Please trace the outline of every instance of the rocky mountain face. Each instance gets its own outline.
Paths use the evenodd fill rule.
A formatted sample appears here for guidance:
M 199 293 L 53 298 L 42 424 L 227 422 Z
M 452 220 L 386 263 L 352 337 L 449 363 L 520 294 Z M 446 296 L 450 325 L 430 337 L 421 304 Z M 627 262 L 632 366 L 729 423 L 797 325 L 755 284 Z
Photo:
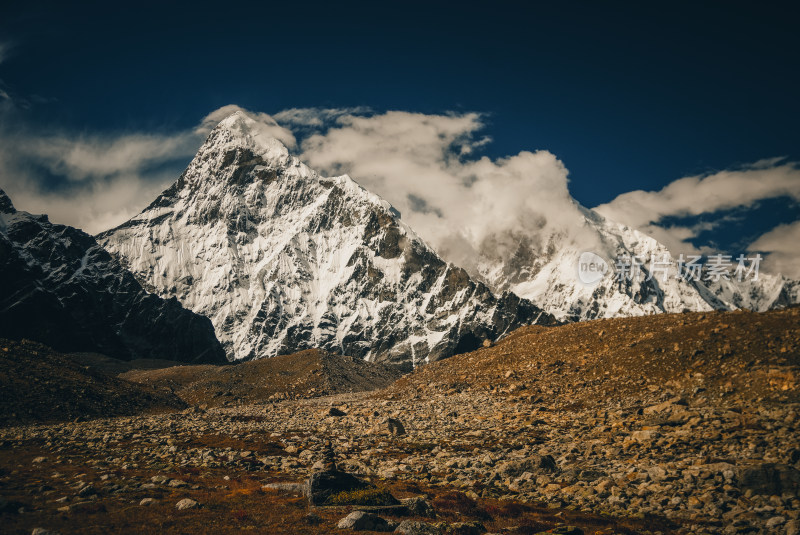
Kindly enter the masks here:
M 122 261 L 148 289 L 165 298 L 176 298 L 185 306 L 210 318 L 230 359 L 251 359 L 286 354 L 308 348 L 319 348 L 336 353 L 410 366 L 472 349 L 519 326 L 531 323 L 554 323 L 554 318 L 529 302 L 507 292 L 497 298 L 485 285 L 475 281 L 463 270 L 445 262 L 401 221 L 398 214 L 387 202 L 359 186 L 347 176 L 324 178 L 290 155 L 285 146 L 260 131 L 258 124 L 239 112 L 225 119 L 215 128 L 181 177 L 141 213 L 126 223 L 99 236 L 98 241 Z
M 51 223 L 46 216 L 17 211 L 6 194 L 0 189 L 0 331 L 0 337 L 15 339 L 27 338 L 46 344 L 60 351 L 92 351 L 127 360 L 139 358 L 156 358 L 189 362 L 225 362 L 225 356 L 208 319 L 184 309 L 175 299 L 165 300 L 146 292 L 132 274 L 125 269 L 89 235 L 75 228 Z
M 484 253 L 473 276 L 497 292 L 510 291 L 532 302 L 561 320 L 574 321 L 602 318 L 637 316 L 666 312 L 748 309 L 755 311 L 764 311 L 800 303 L 800 282 L 759 271 L 758 280 L 752 280 L 752 274 L 739 280 L 733 275 L 738 262 L 733 258 L 728 279 L 709 277 L 707 261 L 699 280 L 686 280 L 678 276 L 679 257 L 657 240 L 638 231 L 606 219 L 598 213 L 576 204 L 577 216 L 582 220 L 579 230 L 571 229 L 544 236 L 524 236 L 516 238 L 517 248 L 511 253 L 493 254 L 491 248 L 483 248 Z M 579 274 L 580 264 L 586 262 L 585 252 L 591 252 L 604 259 L 608 270 L 599 280 L 586 284 Z M 616 277 L 618 261 L 635 257 L 645 260 L 638 277 L 629 277 L 625 272 L 621 283 Z M 656 258 L 656 268 L 652 269 L 651 258 Z M 665 280 L 663 266 L 668 266 Z

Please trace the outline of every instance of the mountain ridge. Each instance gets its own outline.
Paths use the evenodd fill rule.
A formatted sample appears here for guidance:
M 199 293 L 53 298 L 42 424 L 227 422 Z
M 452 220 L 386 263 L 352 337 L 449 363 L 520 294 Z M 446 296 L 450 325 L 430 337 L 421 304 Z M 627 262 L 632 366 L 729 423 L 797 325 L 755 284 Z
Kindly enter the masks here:
M 528 302 L 508 292 L 496 298 L 487 287 L 472 280 L 464 270 L 445 262 L 399 218 L 399 214 L 387 201 L 361 187 L 348 176 L 322 177 L 290 154 L 284 145 L 261 130 L 258 123 L 240 112 L 223 120 L 213 131 L 182 175 L 140 214 L 116 228 L 98 235 L 99 241 L 116 256 L 149 288 L 163 297 L 175 297 L 187 307 L 210 318 L 231 360 L 276 356 L 314 347 L 337 353 L 411 366 L 475 348 L 529 322 L 556 323 L 553 318 Z
M 92 351 L 125 360 L 140 358 L 159 358 L 189 362 L 224 362 L 224 355 L 208 320 L 186 310 L 175 300 L 164 300 L 147 292 L 94 238 L 75 228 L 51 223 L 47 217 L 15 210 L 8 196 L 0 189 L 0 277 L 3 281 L 0 291 L 0 337 L 35 340 L 61 351 Z

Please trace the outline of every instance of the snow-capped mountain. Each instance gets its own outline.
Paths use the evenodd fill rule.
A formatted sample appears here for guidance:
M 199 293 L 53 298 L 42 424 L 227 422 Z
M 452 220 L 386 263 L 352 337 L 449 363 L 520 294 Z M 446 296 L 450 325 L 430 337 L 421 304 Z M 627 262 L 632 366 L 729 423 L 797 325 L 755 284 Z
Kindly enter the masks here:
M 164 300 L 145 291 L 132 274 L 125 269 L 89 235 L 75 228 L 51 223 L 46 216 L 17 211 L 6 194 L 0 189 L 0 320 L 0 337 L 15 339 L 27 338 L 41 342 L 61 351 L 92 351 L 123 359 L 156 358 L 189 362 L 225 362 L 225 355 L 208 319 L 186 310 L 175 300 Z
M 655 239 L 627 226 L 610 221 L 594 211 L 576 204 L 577 217 L 581 219 L 579 229 L 553 233 L 544 240 L 539 237 L 517 239 L 518 247 L 509 257 L 484 253 L 473 275 L 495 291 L 510 291 L 532 302 L 561 320 L 576 321 L 599 318 L 644 315 L 665 312 L 728 310 L 740 308 L 762 311 L 800 302 L 800 282 L 783 277 L 760 272 L 757 280 L 752 280 L 753 276 L 743 276 L 741 282 L 734 274 L 737 262 L 733 260 L 728 279 L 713 280 L 709 276 L 706 263 L 699 280 L 678 277 L 679 257 Z M 588 284 L 581 280 L 579 269 L 582 253 L 594 253 L 605 261 L 607 270 L 604 276 Z M 639 276 L 623 272 L 619 280 L 617 262 L 626 263 L 635 256 L 644 261 Z M 656 261 L 656 268 L 649 279 L 653 257 Z
M 262 131 L 258 123 L 239 112 L 223 120 L 212 132 L 182 176 L 138 216 L 97 238 L 150 289 L 163 297 L 175 297 L 187 308 L 210 318 L 230 360 L 268 357 L 314 347 L 352 356 L 412 365 L 468 350 L 526 323 L 554 323 L 553 317 L 511 293 L 496 297 L 484 284 L 473 281 L 464 270 L 446 263 L 401 221 L 397 212 L 383 199 L 365 190 L 347 176 L 324 178 L 290 155 L 282 144 Z

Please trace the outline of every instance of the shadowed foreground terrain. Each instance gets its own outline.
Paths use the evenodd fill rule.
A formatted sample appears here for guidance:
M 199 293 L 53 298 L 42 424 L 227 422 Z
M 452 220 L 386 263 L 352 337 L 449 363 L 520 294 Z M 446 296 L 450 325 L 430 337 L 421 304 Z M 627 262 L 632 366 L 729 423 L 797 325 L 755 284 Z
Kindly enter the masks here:
M 180 413 L 114 418 L 75 423 L 0 428 L 0 494 L 4 499 L 0 521 L 8 533 L 28 533 L 37 526 L 65 533 L 332 533 L 341 519 L 360 506 L 310 507 L 294 485 L 325 466 L 329 439 L 339 469 L 361 476 L 400 499 L 421 495 L 436 516 L 393 509 L 376 511 L 391 527 L 406 519 L 424 523 L 405 533 L 765 533 L 796 534 L 800 529 L 800 463 L 797 376 L 800 359 L 800 308 L 757 314 L 746 312 L 671 315 L 597 321 L 551 328 L 525 327 L 494 346 L 423 367 L 380 391 L 307 398 L 316 394 L 342 392 L 308 378 L 328 375 L 318 366 L 323 356 L 301 357 L 293 366 L 279 363 L 126 372 L 125 376 L 173 391 L 201 407 Z M 269 386 L 251 397 L 246 394 L 262 373 Z
M 66 355 L 56 352 L 44 345 L 28 341 L 13 341 L 0 339 L 0 426 L 29 422 L 66 421 L 78 418 L 91 418 L 139 414 L 183 409 L 187 405 L 173 394 L 110 376 L 91 367 L 85 366 Z

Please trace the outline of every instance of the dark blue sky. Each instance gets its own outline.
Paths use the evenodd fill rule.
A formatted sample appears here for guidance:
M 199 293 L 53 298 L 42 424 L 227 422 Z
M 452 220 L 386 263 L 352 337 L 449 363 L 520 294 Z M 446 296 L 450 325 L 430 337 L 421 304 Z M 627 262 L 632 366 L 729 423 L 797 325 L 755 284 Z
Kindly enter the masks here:
M 33 102 L 23 117 L 33 127 L 97 132 L 187 128 L 215 108 L 231 103 L 269 113 L 292 107 L 368 107 L 426 112 L 473 111 L 489 113 L 487 132 L 495 141 L 485 149 L 493 157 L 546 148 L 563 160 L 571 173 L 571 192 L 582 203 L 591 207 L 632 189 L 656 189 L 682 176 L 778 156 L 800 161 L 797 14 L 788 2 L 761 5 L 751 2 L 622 3 L 556 2 L 523 6 L 497 1 L 474 7 L 452 3 L 376 2 L 358 5 L 345 2 L 222 3 L 148 6 L 141 2 L 66 3 L 33 1 L 6 3 L 0 9 L 0 39 L 15 47 L 0 69 L 5 90 Z

